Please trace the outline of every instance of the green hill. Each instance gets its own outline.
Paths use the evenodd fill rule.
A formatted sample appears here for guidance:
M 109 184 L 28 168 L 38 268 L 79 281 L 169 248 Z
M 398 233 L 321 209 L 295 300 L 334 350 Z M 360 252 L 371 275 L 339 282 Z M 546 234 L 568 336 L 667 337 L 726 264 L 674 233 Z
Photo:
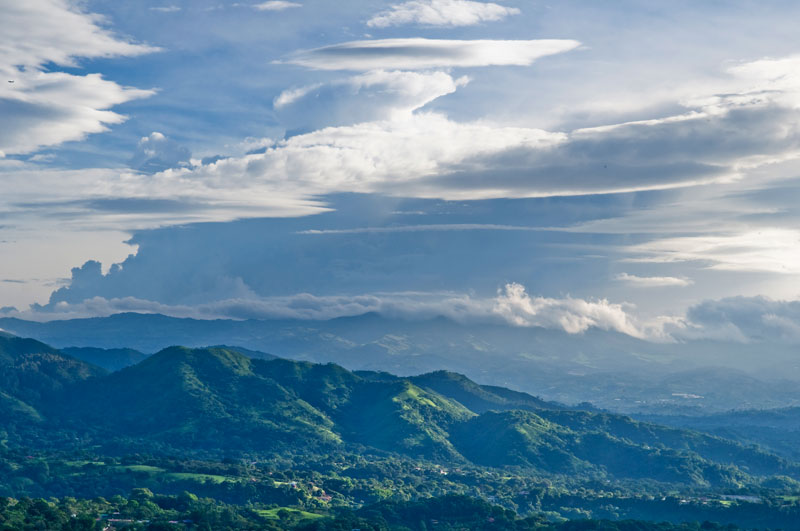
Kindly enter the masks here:
M 252 360 L 237 352 L 224 349 L 189 349 L 181 347 L 171 347 L 151 356 L 141 363 L 112 374 L 94 385 L 83 388 L 63 404 L 65 415 L 71 415 L 81 424 L 89 424 L 109 432 L 164 441 L 177 446 L 188 445 L 206 448 L 251 448 L 257 450 L 272 449 L 293 444 L 337 443 L 340 437 L 331 431 L 333 423 L 326 415 L 271 378 L 263 360 Z
M 563 474 L 595 472 L 618 478 L 642 479 L 647 478 L 667 482 L 736 487 L 746 476 L 737 468 L 710 461 L 693 452 L 681 452 L 668 448 L 638 444 L 607 431 L 575 430 L 562 424 L 555 423 L 529 411 L 488 412 L 461 426 L 455 434 L 456 447 L 472 461 L 487 466 L 515 465 L 535 468 Z
M 515 409 L 535 411 L 543 409 L 564 409 L 560 405 L 540 399 L 529 394 L 495 386 L 479 385 L 463 375 L 447 371 L 437 371 L 408 378 L 421 387 L 427 388 L 459 402 L 474 412 L 479 413 L 496 410 L 503 411 Z
M 736 486 L 750 476 L 784 475 L 800 479 L 800 466 L 762 450 L 706 434 L 636 421 L 624 416 L 567 409 L 526 394 L 478 384 L 461 375 L 440 371 L 406 379 L 384 373 L 354 373 L 334 364 L 317 364 L 280 359 L 253 359 L 231 349 L 169 347 L 132 366 L 104 376 L 102 370 L 69 357 L 36 341 L 1 337 L 2 386 L 0 390 L 0 419 L 35 422 L 45 416 L 54 429 L 70 429 L 104 443 L 132 444 L 151 449 L 165 448 L 219 452 L 290 452 L 324 457 L 334 450 L 360 452 L 367 448 L 451 464 L 458 463 L 495 467 L 517 466 L 552 474 L 588 473 L 596 477 L 642 479 L 706 486 Z
M 28 411 L 28 407 L 36 409 L 49 406 L 63 390 L 77 383 L 104 375 L 105 370 L 68 356 L 49 346 L 32 339 L 25 339 L 3 334 L 0 338 L 0 393 L 4 394 L 4 402 L 7 406 L 12 403 L 17 406 L 8 406 L 15 410 Z

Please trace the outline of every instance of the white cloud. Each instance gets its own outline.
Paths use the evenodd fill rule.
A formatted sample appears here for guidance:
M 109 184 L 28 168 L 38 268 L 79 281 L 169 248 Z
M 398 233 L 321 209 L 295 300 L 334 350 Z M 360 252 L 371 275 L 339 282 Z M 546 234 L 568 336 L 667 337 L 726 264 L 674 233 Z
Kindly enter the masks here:
M 534 129 L 498 127 L 480 123 L 459 124 L 435 113 L 415 113 L 405 119 L 363 123 L 349 126 L 327 128 L 285 139 L 263 153 L 221 160 L 213 164 L 190 170 L 159 173 L 141 193 L 153 194 L 176 193 L 175 187 L 190 180 L 193 184 L 190 194 L 207 194 L 202 188 L 209 186 L 220 196 L 256 198 L 279 191 L 306 196 L 336 192 L 378 192 L 437 197 L 442 191 L 427 192 L 414 184 L 418 179 L 447 172 L 449 168 L 470 158 L 493 155 L 513 147 L 527 149 L 543 149 L 563 141 L 566 135 Z M 484 188 L 467 192 L 464 196 L 478 197 L 503 196 L 504 190 L 495 188 L 495 183 L 487 182 Z
M 706 338 L 741 342 L 745 343 L 758 342 L 780 342 L 794 344 L 800 343 L 800 300 L 776 300 L 765 297 L 731 297 L 718 300 L 705 301 L 690 308 L 687 312 L 685 325 L 670 331 L 675 337 L 690 339 Z
M 327 235 L 332 234 L 360 234 L 383 233 L 414 232 L 437 231 L 469 231 L 478 230 L 501 231 L 517 231 L 540 232 L 548 229 L 546 228 L 510 225 L 490 224 L 430 224 L 428 225 L 413 225 L 381 227 L 366 227 L 346 229 L 312 229 L 300 231 L 299 234 Z M 423 214 L 421 212 L 415 212 L 410 214 Z
M 131 162 L 131 167 L 143 171 L 155 172 L 175 167 L 186 166 L 190 165 L 191 153 L 188 149 L 165 137 L 162 133 L 157 132 L 153 132 L 145 137 L 141 138 L 137 146 L 137 150 Z
M 704 340 L 750 343 L 800 344 L 800 300 L 775 300 L 764 297 L 736 297 L 705 301 L 690 308 L 683 317 L 660 316 L 653 318 L 643 318 L 633 313 L 630 305 L 609 302 L 605 299 L 553 298 L 529 295 L 524 286 L 516 283 L 507 284 L 493 297 L 483 297 L 457 292 L 378 292 L 369 294 L 319 296 L 307 293 L 269 297 L 257 296 L 238 278 L 226 279 L 228 297 L 194 304 L 167 304 L 132 296 L 107 298 L 95 296 L 73 303 L 62 301 L 43 306 L 35 305 L 26 310 L 7 308 L 0 311 L 0 315 L 40 321 L 114 315 L 121 312 L 155 313 L 177 317 L 204 319 L 295 319 L 324 320 L 373 312 L 392 318 L 423 320 L 443 316 L 463 324 L 504 324 L 512 326 L 559 330 L 569 334 L 580 334 L 592 329 L 611 331 L 652 342 L 666 342 Z M 99 274 L 100 265 L 95 263 L 95 274 Z
M 632 261 L 662 263 L 697 261 L 705 263 L 709 269 L 732 271 L 748 271 L 790 274 L 800 274 L 800 231 L 783 228 L 765 228 L 729 234 L 714 234 L 699 236 L 676 237 L 659 239 L 629 247 L 627 250 L 636 256 Z
M 485 22 L 499 21 L 511 15 L 520 14 L 520 9 L 502 6 L 495 3 L 479 2 L 468 0 L 412 0 L 399 4 L 392 5 L 389 10 L 384 11 L 374 16 L 367 22 L 367 26 L 380 28 L 408 24 L 417 24 L 431 26 L 470 26 Z
M 167 6 L 151 7 L 150 6 L 149 10 L 154 11 L 168 13 L 178 12 L 182 10 L 182 8 L 178 6 L 172 5 Z
M 262 3 L 253 5 L 253 9 L 254 8 L 261 11 L 281 11 L 292 8 L 297 8 L 302 7 L 302 4 L 283 0 L 272 0 Z
M 690 279 L 666 276 L 658 277 L 643 277 L 629 274 L 624 272 L 615 276 L 616 280 L 623 282 L 635 287 L 649 288 L 654 287 L 685 287 L 694 284 Z
M 657 325 L 641 324 L 620 305 L 603 300 L 590 301 L 572 298 L 560 299 L 528 296 L 523 285 L 511 283 L 498 290 L 497 296 L 482 298 L 462 293 L 446 292 L 403 292 L 356 295 L 320 296 L 304 293 L 289 296 L 257 297 L 238 280 L 243 296 L 192 305 L 170 305 L 133 297 L 113 298 L 93 297 L 78 303 L 59 302 L 22 311 L 10 310 L 6 314 L 34 320 L 64 319 L 91 316 L 106 316 L 121 312 L 159 313 L 172 316 L 205 319 L 227 318 L 238 319 L 272 319 L 281 318 L 322 320 L 374 312 L 388 317 L 418 320 L 442 316 L 464 323 L 493 323 L 524 327 L 537 327 L 560 330 L 570 334 L 580 334 L 592 328 L 614 331 L 642 339 L 665 340 Z
M 469 82 L 467 76 L 455 79 L 445 72 L 428 72 L 386 71 L 378 70 L 323 84 L 317 84 L 284 91 L 275 99 L 274 106 L 282 123 L 288 128 L 311 130 L 329 126 L 348 125 L 361 122 L 403 119 L 409 117 L 411 113 L 438 98 L 452 93 Z
M 107 131 L 110 125 L 119 124 L 125 120 L 124 116 L 109 110 L 112 106 L 152 95 L 153 91 L 123 87 L 96 74 L 89 74 L 81 76 L 58 72 L 41 72 L 34 69 L 14 73 L 15 82 L 10 88 L 0 87 L 0 112 L 3 116 L 3 126 L 0 130 L 0 153 L 11 154 L 21 154 L 33 152 L 42 147 L 55 145 L 68 141 L 82 140 L 89 134 Z
M 556 39 L 532 40 L 446 40 L 417 38 L 356 41 L 297 52 L 287 59 L 288 63 L 321 70 L 420 70 L 436 68 L 500 66 L 505 65 L 528 66 L 540 58 L 573 50 L 581 44 L 577 41 Z
M 157 49 L 117 38 L 101 26 L 102 17 L 83 12 L 73 4 L 62 0 L 31 0 L 23 2 L 0 2 L 0 76 L 14 83 L 4 83 L 0 88 L 0 113 L 3 117 L 3 127 L 0 133 L 0 155 L 28 153 L 41 147 L 84 138 L 87 134 L 105 131 L 109 125 L 120 123 L 125 117 L 108 110 L 115 105 L 152 94 L 152 92 L 122 87 L 98 74 L 78 75 L 43 70 L 42 65 L 49 63 L 65 66 L 76 66 L 77 58 L 90 58 L 140 55 Z
M 499 293 L 495 301 L 494 312 L 501 316 L 508 322 L 517 326 L 559 328 L 571 334 L 584 332 L 591 327 L 615 331 L 639 338 L 647 338 L 654 330 L 648 330 L 637 323 L 633 317 L 626 312 L 622 305 L 610 303 L 604 299 L 593 301 L 572 298 L 558 299 L 539 297 L 532 297 L 526 293 L 525 287 L 519 284 L 514 283 L 506 285 Z
M 128 222 L 134 227 L 258 216 L 310 214 L 324 209 L 317 197 L 338 192 L 368 192 L 411 197 L 443 198 L 448 200 L 590 194 L 662 189 L 739 179 L 752 170 L 752 157 L 776 157 L 800 147 L 795 129 L 800 118 L 796 112 L 776 104 L 785 98 L 779 94 L 770 95 L 772 103 L 738 103 L 733 93 L 689 114 L 566 133 L 523 127 L 508 127 L 486 121 L 456 122 L 439 113 L 419 111 L 419 107 L 458 88 L 466 81 L 442 72 L 414 72 L 374 71 L 337 81 L 284 93 L 275 104 L 297 124 L 337 123 L 337 112 L 309 123 L 303 112 L 319 94 L 333 100 L 341 98 L 342 117 L 365 100 L 375 99 L 375 105 L 363 104 L 365 115 L 354 114 L 359 123 L 326 127 L 264 145 L 263 152 L 223 159 L 209 164 L 166 170 L 151 176 L 100 170 L 93 172 L 60 172 L 59 185 L 52 185 L 55 175 L 37 174 L 31 167 L 7 166 L 4 175 L 10 191 L 1 199 L 10 204 L 25 202 L 67 204 L 74 223 L 82 210 L 84 223 L 112 222 L 115 229 Z M 730 234 L 710 236 L 708 241 L 685 236 L 630 248 L 641 260 L 665 262 L 681 260 L 711 260 L 714 267 L 756 270 L 797 269 L 799 251 L 790 230 L 777 233 L 742 235 L 756 246 L 749 255 L 738 250 L 725 251 Z M 185 207 L 168 212 L 142 211 L 125 212 L 87 211 L 89 202 L 111 198 L 176 201 Z M 60 207 L 54 204 L 48 211 L 52 216 Z
M 90 58 L 139 55 L 156 51 L 156 48 L 119 39 L 101 25 L 104 20 L 101 16 L 84 12 L 77 7 L 76 3 L 65 0 L 27 0 L 23 2 L 4 0 L 0 6 L 0 68 L 11 70 L 17 65 L 37 67 L 49 62 L 61 65 L 76 66 L 75 58 Z

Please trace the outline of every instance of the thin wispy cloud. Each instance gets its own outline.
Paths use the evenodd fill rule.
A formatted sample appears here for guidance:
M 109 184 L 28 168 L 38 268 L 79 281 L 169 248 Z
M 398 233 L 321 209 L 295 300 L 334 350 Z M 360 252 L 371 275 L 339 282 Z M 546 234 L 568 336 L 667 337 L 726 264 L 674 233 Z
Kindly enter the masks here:
M 507 225 L 487 224 L 434 224 L 432 225 L 414 225 L 382 227 L 364 227 L 345 229 L 310 229 L 297 232 L 300 234 L 325 235 L 348 234 L 367 234 L 372 233 L 376 234 L 385 233 L 415 232 L 436 231 L 470 231 L 475 230 L 498 231 L 541 231 L 549 229 L 538 227 L 531 227 Z
M 316 130 L 331 126 L 340 126 L 375 121 L 408 119 L 412 113 L 439 98 L 455 92 L 469 83 L 467 76 L 456 78 L 447 73 L 439 71 L 429 72 L 391 71 L 376 70 L 329 82 L 295 88 L 284 91 L 274 100 L 274 107 L 281 122 L 289 129 Z
M 699 262 L 708 268 L 716 270 L 762 272 L 796 275 L 800 274 L 800 231 L 786 228 L 766 228 L 759 230 L 751 230 L 733 234 L 719 234 L 699 236 L 678 237 L 658 239 L 629 247 L 628 251 L 634 255 L 629 261 L 658 263 Z
M 494 22 L 499 21 L 509 16 L 519 14 L 520 10 L 516 8 L 503 6 L 495 3 L 466 0 L 413 0 L 398 4 L 392 5 L 388 10 L 378 13 L 367 21 L 367 26 L 379 28 L 409 24 L 416 24 L 428 26 L 443 26 L 447 27 L 470 26 L 486 22 Z
M 420 70 L 435 68 L 503 66 L 527 66 L 544 57 L 567 52 L 580 46 L 579 41 L 564 39 L 521 40 L 456 40 L 409 38 L 377 40 L 356 41 L 297 52 L 286 59 L 287 63 L 323 70 L 364 70 L 387 69 Z
M 302 7 L 302 4 L 294 2 L 282 0 L 273 0 L 265 2 L 258 4 L 254 4 L 253 8 L 260 11 L 281 11 L 289 9 Z
M 666 287 L 684 287 L 692 285 L 694 282 L 689 279 L 676 277 L 662 276 L 661 277 L 655 276 L 644 277 L 625 273 L 620 273 L 613 278 L 618 281 L 623 282 L 632 286 L 645 288 Z

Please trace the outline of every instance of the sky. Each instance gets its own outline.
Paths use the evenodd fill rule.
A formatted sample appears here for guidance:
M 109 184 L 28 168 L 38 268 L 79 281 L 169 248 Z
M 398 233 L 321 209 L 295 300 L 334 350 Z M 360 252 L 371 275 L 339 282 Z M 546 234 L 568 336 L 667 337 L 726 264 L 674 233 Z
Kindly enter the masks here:
M 0 315 L 44 320 L 138 311 L 202 318 L 330 318 L 372 311 L 407 319 L 444 315 L 464 322 L 494 320 L 517 326 L 541 326 L 578 334 L 594 326 L 658 342 L 701 338 L 800 342 L 800 44 L 796 29 L 800 3 L 789 1 L 634 1 L 408 0 L 228 2 L 224 1 L 0 0 Z

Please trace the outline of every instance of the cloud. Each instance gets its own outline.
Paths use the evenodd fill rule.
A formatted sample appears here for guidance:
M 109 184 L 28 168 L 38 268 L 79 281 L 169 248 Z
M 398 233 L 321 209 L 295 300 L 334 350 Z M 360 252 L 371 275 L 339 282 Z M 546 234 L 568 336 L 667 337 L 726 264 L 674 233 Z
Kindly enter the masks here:
M 692 339 L 702 338 L 719 339 L 746 343 L 757 342 L 767 342 L 800 344 L 800 300 L 776 300 L 765 297 L 732 297 L 718 300 L 705 301 L 690 308 L 686 316 L 687 325 L 671 332 L 676 336 Z
M 628 247 L 627 250 L 635 256 L 629 260 L 639 262 L 668 263 L 696 261 L 706 264 L 709 269 L 729 271 L 749 271 L 788 274 L 800 274 L 800 231 L 784 228 L 765 228 L 758 230 L 751 230 L 730 234 L 712 234 L 708 235 L 664 238 Z
M 371 121 L 394 120 L 409 117 L 411 113 L 440 97 L 452 93 L 469 82 L 467 77 L 455 79 L 445 72 L 432 72 L 424 73 L 401 71 L 387 71 L 377 70 L 328 83 L 312 85 L 284 91 L 273 102 L 280 120 L 288 129 L 309 131 L 328 126 L 339 126 Z
M 540 58 L 573 50 L 581 44 L 577 41 L 553 39 L 545 40 L 445 40 L 418 38 L 356 41 L 297 52 L 290 56 L 285 62 L 321 70 L 421 70 L 437 68 L 499 66 L 505 65 L 528 66 Z
M 150 184 L 148 194 L 163 194 L 190 179 L 194 184 L 190 193 L 207 195 L 203 190 L 207 185 L 216 189 L 223 180 L 228 186 L 214 193 L 242 197 L 242 189 L 250 188 L 249 198 L 254 201 L 268 193 L 282 191 L 307 197 L 336 192 L 373 192 L 422 197 L 445 197 L 450 194 L 445 190 L 429 191 L 416 184 L 421 178 L 444 174 L 465 160 L 495 155 L 513 147 L 528 149 L 545 149 L 565 140 L 565 135 L 534 129 L 497 127 L 480 123 L 456 123 L 437 113 L 415 113 L 402 120 L 390 120 L 327 128 L 289 138 L 261 153 L 221 160 L 213 164 L 189 170 L 178 170 L 157 174 Z M 497 183 L 484 182 L 484 188 L 462 195 L 476 198 L 502 195 Z
M 326 235 L 345 234 L 368 234 L 414 232 L 439 231 L 471 231 L 476 230 L 499 231 L 525 231 L 540 232 L 548 229 L 540 227 L 534 227 L 510 225 L 490 224 L 437 224 L 379 227 L 364 227 L 345 229 L 311 229 L 299 231 L 298 234 Z M 415 212 L 410 214 L 424 214 Z
M 173 316 L 206 319 L 228 318 L 233 319 L 304 319 L 323 320 L 346 316 L 354 316 L 372 312 L 393 318 L 421 320 L 442 316 L 464 323 L 492 323 L 523 327 L 536 327 L 560 330 L 570 334 L 580 334 L 592 328 L 614 331 L 640 338 L 663 340 L 655 327 L 640 324 L 619 305 L 603 300 L 590 301 L 572 298 L 560 299 L 528 296 L 523 285 L 511 283 L 498 290 L 496 297 L 481 298 L 462 293 L 446 292 L 381 292 L 373 294 L 320 296 L 304 293 L 287 296 L 257 297 L 240 284 L 242 295 L 193 305 L 165 304 L 130 296 L 117 298 L 89 297 L 79 302 L 54 301 L 46 306 L 35 305 L 26 311 L 10 310 L 7 314 L 35 320 L 65 319 L 92 316 L 106 316 L 122 312 L 156 313 Z M 83 267 L 73 269 L 73 278 L 79 280 L 85 276 L 96 276 L 100 274 L 100 263 L 88 262 Z
M 692 285 L 693 283 L 690 279 L 666 276 L 664 277 L 643 277 L 629 274 L 624 272 L 615 276 L 615 279 L 619 281 L 624 282 L 634 287 L 650 288 L 653 287 L 684 287 Z
M 429 26 L 470 26 L 485 22 L 499 21 L 511 15 L 520 14 L 520 9 L 507 7 L 494 3 L 479 2 L 468 0 L 414 0 L 392 5 L 389 9 L 374 16 L 367 22 L 368 26 L 381 28 L 406 24 L 417 24 Z
M 168 13 L 178 12 L 182 10 L 182 8 L 178 6 L 172 5 L 167 6 L 151 7 L 150 6 L 149 10 L 154 11 Z
M 456 89 L 466 81 L 442 72 L 416 72 L 374 71 L 281 94 L 276 101 L 278 113 L 285 113 L 287 122 L 302 129 L 345 120 L 352 108 L 356 124 L 326 126 L 264 145 L 259 152 L 169 169 L 150 175 L 104 170 L 37 174 L 40 169 L 12 166 L 3 171 L 9 192 L 0 203 L 39 203 L 52 216 L 58 214 L 58 205 L 69 205 L 73 222 L 79 222 L 78 206 L 92 206 L 97 199 L 172 200 L 188 206 L 170 213 L 83 211 L 82 222 L 93 225 L 113 220 L 115 229 L 128 222 L 133 227 L 263 216 L 305 215 L 325 210 L 323 196 L 345 192 L 374 193 L 392 196 L 459 200 L 584 195 L 667 189 L 713 183 L 731 183 L 800 150 L 800 112 L 789 106 L 794 85 L 781 78 L 785 91 L 763 92 L 761 77 L 747 78 L 747 90 L 734 83 L 741 91 L 697 99 L 699 107 L 665 117 L 566 132 L 498 125 L 487 120 L 457 122 L 440 113 L 423 111 L 419 107 Z M 707 260 L 714 268 L 746 270 L 796 270 L 798 252 L 792 230 L 741 235 L 717 234 L 704 241 L 688 235 L 629 247 L 637 260 L 660 262 Z M 738 250 L 725 251 L 729 238 L 752 240 L 753 250 L 749 255 Z M 316 95 L 322 100 L 319 110 L 328 107 L 323 101 L 340 99 L 340 107 L 330 104 L 330 114 L 304 112 L 313 108 Z M 776 62 L 769 68 L 771 79 L 787 69 L 795 63 Z M 759 98 L 741 98 L 758 88 Z M 170 164 L 183 157 L 173 156 Z
M 130 163 L 132 168 L 151 173 L 190 164 L 191 152 L 185 147 L 180 145 L 158 132 L 153 132 L 149 135 L 141 138 L 137 146 L 137 150 Z
M 570 334 L 580 333 L 592 328 L 615 331 L 643 339 L 649 335 L 648 331 L 640 326 L 624 309 L 622 305 L 610 303 L 606 300 L 588 301 L 581 299 L 556 299 L 541 297 L 532 297 L 526 293 L 525 287 L 519 284 L 513 283 L 507 285 L 499 292 L 495 300 L 494 311 L 508 322 L 517 326 L 553 328 L 562 329 Z
M 76 58 L 93 58 L 123 56 L 134 56 L 157 51 L 157 48 L 120 39 L 101 26 L 103 19 L 100 15 L 86 13 L 79 9 L 75 3 L 64 0 L 27 0 L 23 2 L 4 2 L 0 10 L 0 47 L 3 51 L 0 69 L 12 70 L 18 65 L 37 68 L 49 62 L 65 66 L 76 66 Z
M 41 321 L 111 315 L 122 312 L 155 313 L 177 317 L 204 319 L 296 319 L 324 320 L 373 312 L 391 318 L 422 320 L 443 316 L 464 324 L 503 324 L 511 326 L 559 330 L 569 334 L 580 334 L 592 329 L 611 331 L 652 342 L 694 341 L 701 340 L 747 343 L 800 344 L 800 300 L 783 301 L 760 297 L 736 297 L 705 301 L 690 308 L 684 317 L 661 316 L 647 320 L 631 312 L 628 305 L 612 303 L 604 299 L 552 298 L 528 295 L 524 286 L 513 282 L 503 286 L 494 297 L 480 297 L 460 292 L 377 292 L 372 294 L 319 296 L 307 293 L 270 297 L 256 296 L 239 282 L 240 295 L 194 304 L 167 304 L 132 296 L 105 298 L 94 295 L 79 302 L 55 302 L 44 306 L 34 305 L 26 311 L 8 307 L 0 311 L 1 315 Z M 98 269 L 99 265 L 86 265 L 83 269 Z
M 154 92 L 123 87 L 96 74 L 78 75 L 44 70 L 43 64 L 77 67 L 77 59 L 140 55 L 157 49 L 117 38 L 100 26 L 101 17 L 83 12 L 64 0 L 32 0 L 24 2 L 4 2 L 0 10 L 0 76 L 14 83 L 4 83 L 0 88 L 0 113 L 3 117 L 3 126 L 0 132 L 0 155 L 29 153 L 42 147 L 85 138 L 88 134 L 106 131 L 109 125 L 121 123 L 125 117 L 109 110 L 113 106 L 138 98 L 149 96 Z
M 113 106 L 152 95 L 153 91 L 128 88 L 104 79 L 98 73 L 79 76 L 58 72 L 41 72 L 34 70 L 24 70 L 11 75 L 16 78 L 12 88 L 0 87 L 0 113 L 3 117 L 3 126 L 0 130 L 0 152 L 7 155 L 30 153 L 42 147 L 57 145 L 67 141 L 82 140 L 89 134 L 107 131 L 110 125 L 122 123 L 126 117 L 109 110 Z
M 302 4 L 283 0 L 273 0 L 253 5 L 253 8 L 262 11 L 281 11 L 292 8 L 297 8 L 302 7 Z

